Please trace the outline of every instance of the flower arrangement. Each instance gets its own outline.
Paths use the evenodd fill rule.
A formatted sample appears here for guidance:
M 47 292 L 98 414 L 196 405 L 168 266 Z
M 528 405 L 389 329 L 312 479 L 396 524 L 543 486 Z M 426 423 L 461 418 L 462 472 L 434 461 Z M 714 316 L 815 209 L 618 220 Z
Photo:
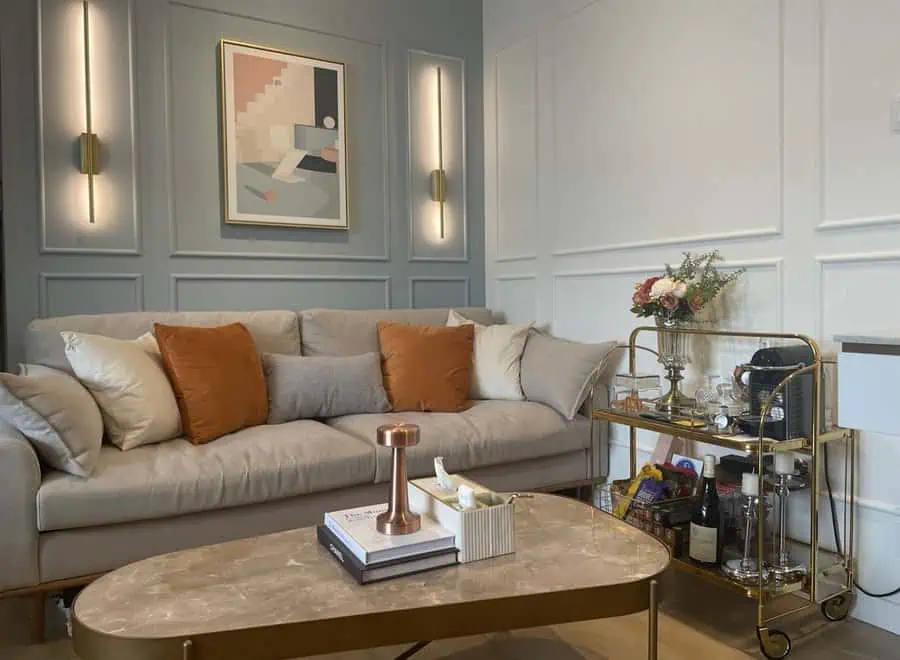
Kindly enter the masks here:
M 652 317 L 676 321 L 690 321 L 725 288 L 741 277 L 744 269 L 725 274 L 718 272 L 715 264 L 723 260 L 717 249 L 713 251 L 694 256 L 690 253 L 684 253 L 684 258 L 680 266 L 676 269 L 667 264 L 663 275 L 651 277 L 635 285 L 631 311 L 639 317 Z

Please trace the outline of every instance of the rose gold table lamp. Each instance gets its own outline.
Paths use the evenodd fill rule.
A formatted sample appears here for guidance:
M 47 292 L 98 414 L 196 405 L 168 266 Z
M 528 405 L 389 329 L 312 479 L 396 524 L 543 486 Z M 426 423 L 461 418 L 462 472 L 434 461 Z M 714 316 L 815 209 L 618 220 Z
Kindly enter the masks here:
M 406 449 L 419 444 L 419 426 L 412 424 L 381 425 L 377 430 L 377 445 L 391 448 L 393 453 L 391 487 L 388 510 L 376 517 L 376 528 L 380 533 L 388 535 L 401 535 L 414 533 L 420 529 L 421 523 L 420 516 L 409 510 L 406 456 Z

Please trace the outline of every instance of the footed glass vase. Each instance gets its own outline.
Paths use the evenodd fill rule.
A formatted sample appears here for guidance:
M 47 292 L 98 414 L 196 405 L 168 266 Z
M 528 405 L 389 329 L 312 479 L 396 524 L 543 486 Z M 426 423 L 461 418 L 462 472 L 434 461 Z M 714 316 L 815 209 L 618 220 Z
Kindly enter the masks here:
M 690 411 L 695 405 L 695 400 L 683 394 L 680 385 L 684 378 L 683 371 L 690 362 L 691 335 L 678 330 L 693 327 L 693 323 L 662 317 L 656 317 L 656 325 L 660 330 L 657 335 L 659 357 L 657 361 L 664 366 L 666 371 L 665 378 L 669 381 L 670 385 L 668 392 L 658 399 L 656 405 L 657 411 L 669 415 Z

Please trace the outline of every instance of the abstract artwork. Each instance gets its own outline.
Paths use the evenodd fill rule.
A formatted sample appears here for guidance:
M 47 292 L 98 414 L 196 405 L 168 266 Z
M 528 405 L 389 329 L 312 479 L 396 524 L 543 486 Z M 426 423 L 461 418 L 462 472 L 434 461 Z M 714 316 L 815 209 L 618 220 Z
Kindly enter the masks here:
M 348 229 L 344 81 L 344 65 L 268 48 L 222 40 L 220 44 L 222 117 L 226 200 L 225 219 L 226 223 L 337 229 Z

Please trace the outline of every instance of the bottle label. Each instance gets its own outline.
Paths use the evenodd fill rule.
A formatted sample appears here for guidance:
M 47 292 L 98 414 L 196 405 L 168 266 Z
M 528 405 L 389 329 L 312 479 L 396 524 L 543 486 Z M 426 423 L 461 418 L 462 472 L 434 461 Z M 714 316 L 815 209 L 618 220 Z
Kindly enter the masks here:
M 716 528 L 704 527 L 691 522 L 690 527 L 689 554 L 691 559 L 699 562 L 708 563 L 716 563 L 717 559 L 718 535 L 718 531 Z

